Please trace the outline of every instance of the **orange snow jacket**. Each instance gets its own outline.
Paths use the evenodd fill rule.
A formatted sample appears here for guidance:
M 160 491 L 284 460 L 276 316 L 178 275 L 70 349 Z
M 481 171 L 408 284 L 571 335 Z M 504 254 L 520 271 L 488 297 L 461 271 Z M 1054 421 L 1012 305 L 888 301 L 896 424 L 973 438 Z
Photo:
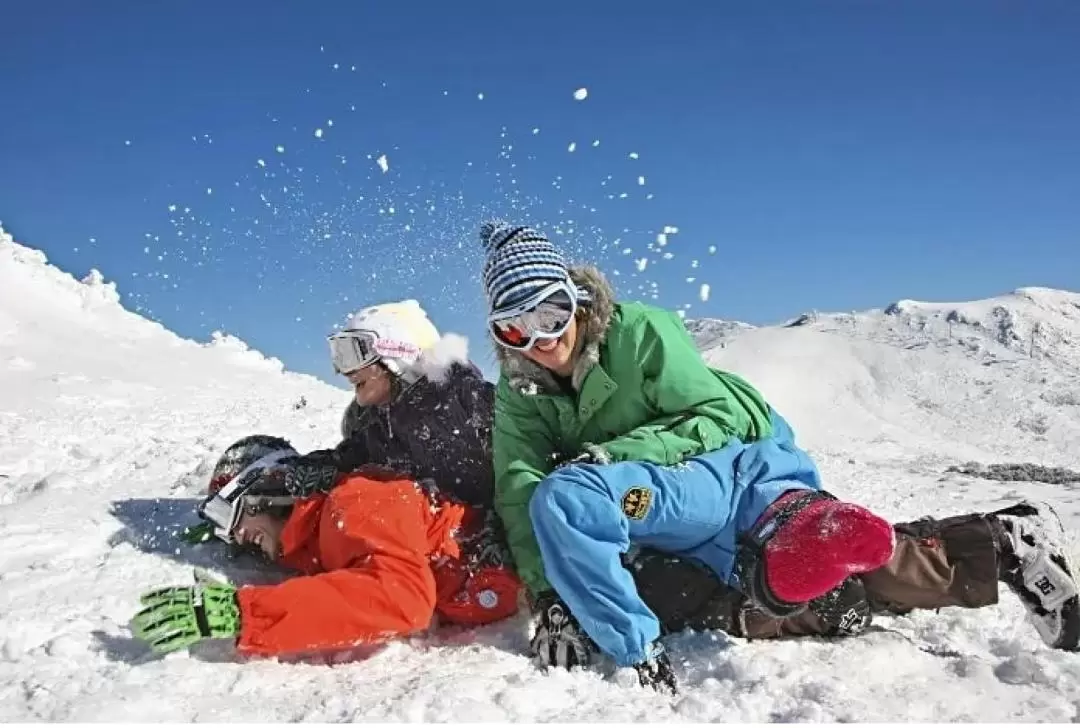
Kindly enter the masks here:
M 471 566 L 461 558 L 458 540 L 464 524 L 481 522 L 475 511 L 459 503 L 430 497 L 413 480 L 378 481 L 362 475 L 345 475 L 329 494 L 320 494 L 296 503 L 281 533 L 282 563 L 306 574 L 269 586 L 242 586 L 237 593 L 241 616 L 238 646 L 240 653 L 273 656 L 345 649 L 377 643 L 428 628 L 436 611 L 447 620 L 467 625 L 486 624 L 515 614 L 521 582 L 504 566 Z

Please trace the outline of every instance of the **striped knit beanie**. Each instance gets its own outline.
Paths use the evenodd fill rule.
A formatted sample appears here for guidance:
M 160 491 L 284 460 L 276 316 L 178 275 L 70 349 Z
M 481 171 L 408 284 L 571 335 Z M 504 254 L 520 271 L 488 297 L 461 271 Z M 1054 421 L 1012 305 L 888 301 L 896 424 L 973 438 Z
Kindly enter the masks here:
M 491 221 L 482 223 L 480 230 L 480 239 L 486 250 L 487 257 L 483 272 L 483 283 L 488 302 L 489 312 L 495 312 L 516 304 L 554 282 L 565 281 L 573 285 L 568 269 L 563 257 L 551 242 L 541 233 L 526 226 L 512 225 L 503 221 Z

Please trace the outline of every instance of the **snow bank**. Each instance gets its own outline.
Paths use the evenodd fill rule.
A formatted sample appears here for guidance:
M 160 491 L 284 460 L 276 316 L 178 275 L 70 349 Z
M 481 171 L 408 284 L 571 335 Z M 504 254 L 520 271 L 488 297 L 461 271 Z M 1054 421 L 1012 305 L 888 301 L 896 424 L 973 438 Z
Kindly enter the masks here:
M 289 437 L 300 450 L 333 444 L 348 393 L 293 373 L 225 333 L 204 344 L 188 341 L 122 308 L 114 288 L 95 272 L 81 282 L 49 265 L 44 255 L 2 236 L 0 240 L 0 720 L 9 721 L 579 721 L 661 722 L 680 721 L 1070 721 L 1080 703 L 1080 657 L 1046 650 L 1013 597 L 979 612 L 954 609 L 875 621 L 876 631 L 854 641 L 800 640 L 749 643 L 719 634 L 682 634 L 667 639 L 683 692 L 671 700 L 636 687 L 636 676 L 600 667 L 589 671 L 541 673 L 528 662 L 526 618 L 470 632 L 440 630 L 376 650 L 365 659 L 345 661 L 343 656 L 299 664 L 268 660 L 237 661 L 226 644 L 207 644 L 157 660 L 126 630 L 140 591 L 160 585 L 190 583 L 192 565 L 207 567 L 241 584 L 280 578 L 245 557 L 229 558 L 224 548 L 190 548 L 176 540 L 220 450 L 242 435 L 263 432 Z M 819 317 L 785 329 L 696 322 L 696 333 L 709 338 L 708 358 L 744 372 L 765 389 L 814 447 L 829 487 L 899 518 L 996 506 L 1027 493 L 1055 500 L 1071 528 L 1078 522 L 1080 500 L 1069 487 L 979 480 L 941 467 L 1008 449 L 1021 461 L 1049 460 L 1077 468 L 1075 435 L 1080 409 L 1067 397 L 1035 397 L 1068 385 L 1068 357 L 1031 357 L 991 336 L 976 349 L 938 330 L 936 315 L 907 303 L 901 312 Z M 1051 296 L 1038 293 L 1024 316 L 1047 307 Z M 1020 428 L 1015 421 L 1045 414 L 1043 425 Z M 1062 316 L 1072 300 L 1062 293 Z

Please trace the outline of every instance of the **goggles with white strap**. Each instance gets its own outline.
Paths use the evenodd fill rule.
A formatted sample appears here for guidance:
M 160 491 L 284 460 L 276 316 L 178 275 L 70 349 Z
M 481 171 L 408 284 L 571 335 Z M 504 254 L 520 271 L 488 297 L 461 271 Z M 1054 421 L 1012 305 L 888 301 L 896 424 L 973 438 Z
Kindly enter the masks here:
M 488 323 L 495 340 L 504 347 L 522 351 L 530 349 L 540 340 L 557 339 L 565 333 L 577 311 L 578 300 L 581 293 L 571 281 L 558 281 L 540 290 L 535 294 L 517 304 L 489 314 Z
M 297 455 L 295 451 L 288 449 L 271 453 L 255 461 L 242 470 L 215 493 L 207 497 L 197 508 L 197 515 L 211 525 L 215 536 L 227 543 L 234 543 L 233 534 L 243 513 L 247 491 L 267 467 L 274 465 L 286 458 Z M 261 504 L 266 506 L 283 505 L 291 505 L 295 500 L 290 496 L 261 496 L 257 497 Z

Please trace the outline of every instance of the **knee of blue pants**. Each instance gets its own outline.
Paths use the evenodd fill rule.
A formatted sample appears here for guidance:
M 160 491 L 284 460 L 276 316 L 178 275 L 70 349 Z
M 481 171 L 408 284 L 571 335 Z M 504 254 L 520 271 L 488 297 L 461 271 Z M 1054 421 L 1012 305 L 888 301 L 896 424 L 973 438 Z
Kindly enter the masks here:
M 660 622 L 641 599 L 631 576 L 622 565 L 620 557 L 629 547 L 628 527 L 616 500 L 595 473 L 573 467 L 561 469 L 540 482 L 530 501 L 529 511 L 547 578 L 588 635 L 620 666 L 633 665 L 647 658 L 649 644 L 659 637 Z

